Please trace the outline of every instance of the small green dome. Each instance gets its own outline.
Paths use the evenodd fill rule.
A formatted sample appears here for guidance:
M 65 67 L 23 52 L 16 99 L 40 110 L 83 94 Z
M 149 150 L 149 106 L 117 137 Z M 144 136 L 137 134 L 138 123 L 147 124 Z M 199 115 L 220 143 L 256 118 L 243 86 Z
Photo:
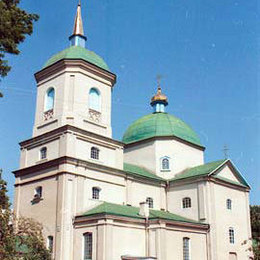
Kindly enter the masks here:
M 105 70 L 109 71 L 109 69 L 107 65 L 103 59 L 95 53 L 92 51 L 90 51 L 83 47 L 79 46 L 72 46 L 58 53 L 53 56 L 44 64 L 43 68 L 47 68 L 46 67 L 51 65 L 60 60 L 65 59 L 81 59 L 93 64 Z
M 147 139 L 152 137 L 167 136 L 174 136 L 194 144 L 201 146 L 200 140 L 197 134 L 184 122 L 180 119 L 174 116 L 167 113 L 153 113 L 142 117 L 131 124 L 128 128 L 123 137 L 123 142 L 127 144 Z

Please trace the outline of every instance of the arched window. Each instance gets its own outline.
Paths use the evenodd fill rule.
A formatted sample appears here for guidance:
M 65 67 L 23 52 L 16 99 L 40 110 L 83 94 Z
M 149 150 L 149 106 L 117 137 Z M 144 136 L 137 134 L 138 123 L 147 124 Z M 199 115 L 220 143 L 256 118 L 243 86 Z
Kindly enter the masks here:
M 97 187 L 93 187 L 92 190 L 92 199 L 97 199 L 98 201 L 100 197 L 100 193 L 101 189 Z
M 183 240 L 183 260 L 189 260 L 191 259 L 190 254 L 190 239 L 186 237 L 184 237 Z
M 232 203 L 231 199 L 227 199 L 226 201 L 226 205 L 227 209 L 231 210 L 232 208 Z
M 150 197 L 148 197 L 147 196 L 146 201 L 148 204 L 149 208 L 153 208 L 153 199 Z
M 39 186 L 35 188 L 35 192 L 34 197 L 37 198 L 41 198 L 42 196 L 42 186 Z
M 234 244 L 234 230 L 231 226 L 229 229 L 229 242 L 232 244 Z
M 99 158 L 99 149 L 96 147 L 91 147 L 91 152 L 90 156 L 93 160 L 94 159 L 98 160 Z
M 92 233 L 88 232 L 83 235 L 84 237 L 84 260 L 92 260 L 92 250 L 93 246 L 92 244 L 93 242 Z
M 40 159 L 42 160 L 47 158 L 47 149 L 48 148 L 44 147 L 40 149 Z
M 48 236 L 47 241 L 47 247 L 52 254 L 53 251 L 53 236 Z
M 94 111 L 99 111 L 99 113 L 101 109 L 100 94 L 98 90 L 94 88 L 91 88 L 89 94 L 89 109 L 96 110 Z
M 186 197 L 184 198 L 183 198 L 182 202 L 183 208 L 191 208 L 191 198 L 187 197 Z
M 161 169 L 162 171 L 166 171 L 170 170 L 170 158 L 166 156 L 164 157 L 162 157 L 161 160 Z
M 45 112 L 53 109 L 54 108 L 54 104 L 55 92 L 54 88 L 49 88 L 46 93 L 45 100 L 45 105 L 44 110 Z

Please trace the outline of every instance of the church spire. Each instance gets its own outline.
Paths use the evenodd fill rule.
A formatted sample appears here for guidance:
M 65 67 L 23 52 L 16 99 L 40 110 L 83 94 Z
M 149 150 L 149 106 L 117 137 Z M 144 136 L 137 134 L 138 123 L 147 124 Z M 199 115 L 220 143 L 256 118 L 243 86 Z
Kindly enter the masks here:
M 157 92 L 151 99 L 150 105 L 154 108 L 154 112 L 158 113 L 161 112 L 165 112 L 165 108 L 168 104 L 167 96 L 163 94 L 161 90 L 160 81 L 161 77 L 159 76 L 157 76 L 157 81 L 158 83 L 157 88 Z
M 72 34 L 69 38 L 70 41 L 72 46 L 78 46 L 85 47 L 85 43 L 87 39 L 84 35 L 83 25 L 81 13 L 81 4 L 80 0 L 79 0 L 77 8 L 77 10 L 75 18 L 73 32 Z

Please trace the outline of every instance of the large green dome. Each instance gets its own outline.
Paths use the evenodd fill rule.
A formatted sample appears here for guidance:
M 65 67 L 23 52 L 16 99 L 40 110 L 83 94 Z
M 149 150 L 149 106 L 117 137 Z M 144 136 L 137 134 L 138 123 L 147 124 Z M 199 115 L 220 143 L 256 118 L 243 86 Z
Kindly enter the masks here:
M 169 136 L 173 136 L 177 137 L 194 144 L 201 146 L 200 140 L 197 134 L 184 122 L 180 119 L 174 116 L 167 113 L 153 113 L 142 117 L 131 124 L 128 128 L 123 137 L 123 142 L 127 144 L 147 139 L 153 137 Z
M 43 68 L 44 68 L 51 65 L 60 60 L 65 59 L 81 59 L 93 64 L 105 70 L 109 71 L 108 65 L 107 65 L 103 59 L 94 52 L 92 51 L 90 51 L 83 47 L 79 46 L 72 46 L 54 55 L 44 64 Z

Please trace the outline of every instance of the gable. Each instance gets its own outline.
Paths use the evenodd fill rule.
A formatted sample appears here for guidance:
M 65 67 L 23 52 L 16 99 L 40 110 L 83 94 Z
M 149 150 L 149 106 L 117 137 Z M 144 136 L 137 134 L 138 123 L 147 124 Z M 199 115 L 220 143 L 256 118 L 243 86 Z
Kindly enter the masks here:
M 235 172 L 233 171 L 232 170 L 228 165 L 225 165 L 221 170 L 214 175 L 216 177 L 218 177 L 226 179 L 240 184 L 240 181 Z
M 227 160 L 224 165 L 223 165 L 210 174 L 211 177 L 217 178 L 221 180 L 242 186 L 250 188 L 250 187 L 244 178 L 241 174 L 236 168 L 233 163 L 229 160 Z

